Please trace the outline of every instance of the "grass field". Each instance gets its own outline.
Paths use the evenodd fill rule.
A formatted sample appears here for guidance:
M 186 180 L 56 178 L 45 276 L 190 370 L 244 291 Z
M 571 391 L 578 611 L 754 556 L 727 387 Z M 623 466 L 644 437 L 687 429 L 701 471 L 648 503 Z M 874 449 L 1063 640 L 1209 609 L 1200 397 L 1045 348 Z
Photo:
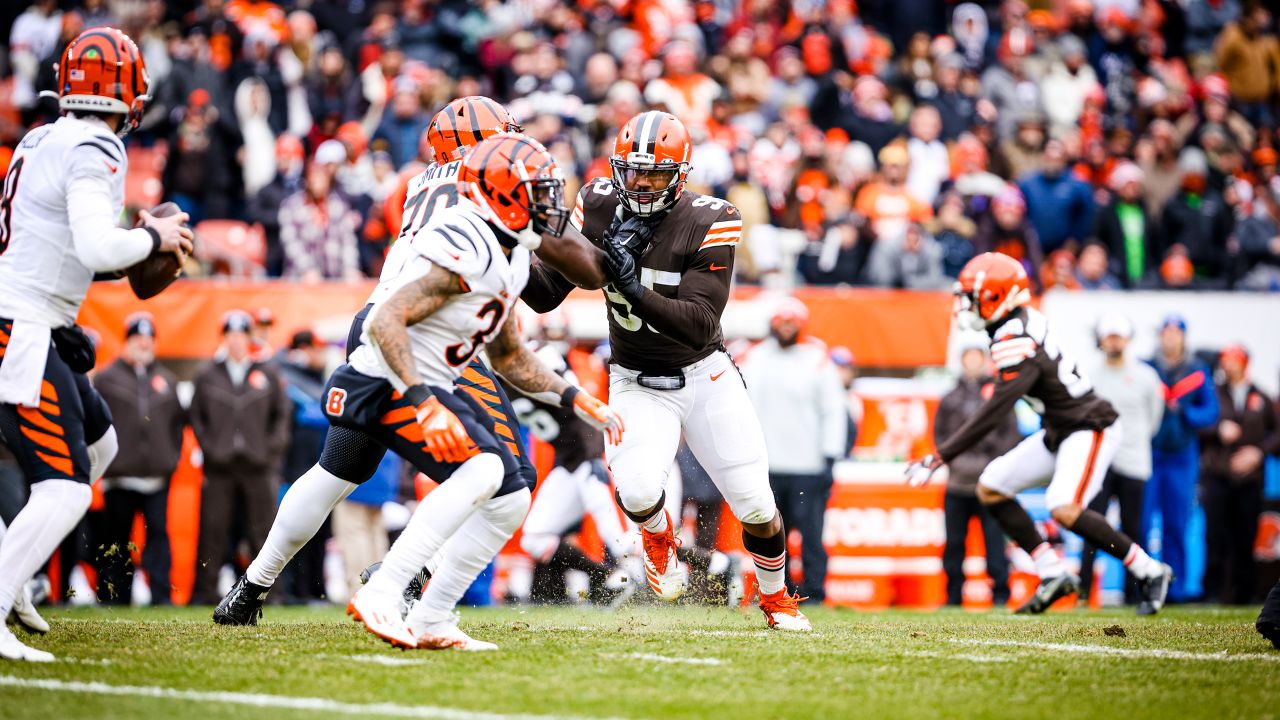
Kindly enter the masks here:
M 0 664 L 0 718 L 268 718 L 275 720 L 358 716 L 504 720 L 511 717 L 611 718 L 955 718 L 1280 718 L 1280 654 L 1253 631 L 1253 613 L 1244 610 L 1176 609 L 1147 620 L 1123 611 L 1058 613 L 1036 618 L 956 612 L 867 614 L 828 610 L 811 612 L 816 632 L 806 637 L 764 631 L 760 612 L 659 606 L 609 613 L 569 609 L 465 610 L 463 628 L 502 647 L 498 653 L 404 652 L 388 648 L 334 609 L 269 608 L 263 625 L 238 629 L 214 626 L 207 608 L 163 610 L 78 610 L 49 612 L 54 632 L 31 643 L 59 655 L 57 664 Z

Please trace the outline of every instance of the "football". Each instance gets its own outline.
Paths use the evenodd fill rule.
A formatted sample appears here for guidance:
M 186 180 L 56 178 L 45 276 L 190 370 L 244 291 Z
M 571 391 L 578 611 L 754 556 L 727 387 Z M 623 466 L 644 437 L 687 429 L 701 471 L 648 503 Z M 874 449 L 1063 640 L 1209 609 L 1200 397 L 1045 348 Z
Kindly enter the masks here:
M 151 298 L 162 292 L 180 276 L 182 271 L 182 263 L 179 257 L 173 253 L 157 251 L 144 260 L 128 268 L 125 273 L 136 297 L 143 300 Z M 164 202 L 148 212 L 157 218 L 171 216 L 182 212 L 178 205 L 172 202 Z M 141 227 L 142 223 L 140 219 L 136 227 Z

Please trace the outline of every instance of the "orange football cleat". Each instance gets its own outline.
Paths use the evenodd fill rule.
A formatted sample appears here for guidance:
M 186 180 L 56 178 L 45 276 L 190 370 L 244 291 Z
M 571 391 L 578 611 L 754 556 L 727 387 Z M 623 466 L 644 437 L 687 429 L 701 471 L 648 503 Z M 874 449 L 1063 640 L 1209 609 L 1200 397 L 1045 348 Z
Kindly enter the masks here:
M 769 627 L 781 630 L 807 632 L 812 630 L 809 620 L 799 609 L 799 601 L 806 599 L 796 595 L 790 595 L 785 588 L 772 594 L 760 593 L 760 608 L 764 612 Z
M 664 531 L 655 533 L 641 527 L 641 532 L 644 551 L 644 562 L 646 578 L 653 592 L 663 601 L 674 602 L 682 595 L 687 585 L 687 571 L 680 563 L 676 553 L 677 541 L 674 535 L 674 527 L 668 512 L 667 517 L 668 528 Z

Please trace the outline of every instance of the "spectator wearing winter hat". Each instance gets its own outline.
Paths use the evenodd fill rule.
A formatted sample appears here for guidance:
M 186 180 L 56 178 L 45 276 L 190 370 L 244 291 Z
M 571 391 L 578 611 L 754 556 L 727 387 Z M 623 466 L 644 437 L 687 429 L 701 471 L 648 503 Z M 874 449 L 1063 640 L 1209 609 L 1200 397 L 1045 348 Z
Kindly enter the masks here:
M 1154 221 L 1143 205 L 1145 174 L 1136 164 L 1127 161 L 1119 164 L 1112 170 L 1109 183 L 1112 192 L 1110 202 L 1099 209 L 1095 219 L 1093 236 L 1103 245 L 1110 256 L 1111 265 L 1125 288 L 1137 287 L 1154 273 L 1162 258 L 1162 246 L 1161 237 Z
M 137 313 L 127 318 L 124 344 L 120 357 L 94 377 L 94 384 L 111 410 L 112 421 L 121 442 L 119 454 L 105 472 L 101 485 L 105 502 L 103 517 L 104 543 L 109 550 L 99 559 L 99 601 L 127 605 L 131 602 L 134 570 L 128 549 L 136 514 L 143 514 L 146 542 L 142 557 L 153 604 L 168 605 L 170 598 L 169 572 L 171 563 L 167 533 L 168 491 L 170 479 L 180 459 L 185 418 L 176 393 L 177 379 L 155 360 L 155 319 L 148 313 Z
M 361 223 L 359 215 L 334 187 L 333 172 L 317 160 L 306 171 L 304 189 L 287 198 L 279 208 L 280 239 L 284 257 L 283 277 L 306 282 L 315 282 L 326 279 L 358 279 L 360 275 L 358 240 L 357 233 Z M 346 156 L 339 143 L 338 154 Z
M 1237 20 L 1228 24 L 1215 42 L 1215 51 L 1218 67 L 1227 79 L 1233 97 L 1245 118 L 1255 126 L 1273 126 L 1273 116 L 1269 103 L 1280 83 L 1280 43 L 1274 33 L 1271 14 L 1267 8 L 1255 0 L 1246 5 L 1243 15 Z
M 1001 141 L 999 147 L 1004 167 L 1003 171 L 1010 179 L 1018 179 L 1041 168 L 1046 137 L 1045 126 L 1045 116 L 1038 111 L 1030 110 L 1017 119 L 1015 134 Z
M 974 253 L 999 252 L 1013 258 L 1023 265 L 1036 288 L 1040 288 L 1039 271 L 1044 261 L 1044 256 L 1038 233 L 1027 217 L 1025 199 L 1016 186 L 1006 185 L 991 200 L 991 212 L 980 218 L 974 241 Z
M 1153 439 L 1153 468 L 1144 503 L 1143 537 L 1149 537 L 1155 515 L 1159 513 L 1162 529 L 1161 548 L 1162 560 L 1174 569 L 1174 581 L 1169 594 L 1170 600 L 1186 602 L 1200 596 L 1201 578 L 1191 575 L 1187 554 L 1189 524 L 1194 506 L 1200 466 L 1200 431 L 1216 425 L 1219 417 L 1218 401 L 1209 367 L 1193 355 L 1187 345 L 1187 325 L 1185 319 L 1176 314 L 1166 317 L 1159 329 L 1159 345 L 1155 356 L 1147 361 L 1159 375 L 1165 399 L 1165 408 L 1158 431 Z
M 1103 481 L 1102 488 L 1089 507 L 1105 515 L 1112 498 L 1118 501 L 1120 512 L 1120 528 L 1128 537 L 1146 537 L 1142 532 L 1144 497 L 1152 469 L 1152 439 L 1160 426 L 1165 406 L 1164 390 L 1159 377 L 1149 365 L 1133 358 L 1126 352 L 1133 338 L 1133 323 L 1121 313 L 1109 312 L 1100 317 L 1095 328 L 1095 336 L 1101 355 L 1088 367 L 1086 375 L 1092 382 L 1096 393 L 1116 408 L 1123 431 L 1119 449 Z M 1086 545 L 1081 574 L 1083 588 L 1087 594 L 1092 588 L 1093 558 L 1097 549 Z M 1130 577 L 1126 582 L 1125 601 L 1133 603 L 1137 596 L 1135 581 Z
M 1206 601 L 1249 605 L 1255 601 L 1256 585 L 1255 541 L 1259 519 L 1263 509 L 1263 486 L 1265 457 L 1280 452 L 1280 426 L 1274 401 L 1253 384 L 1248 375 L 1249 354 L 1241 345 L 1230 345 L 1220 353 L 1218 362 L 1223 377 L 1216 387 L 1220 416 L 1217 424 L 1201 430 L 1204 474 L 1202 481 L 1206 519 L 1207 557 L 1204 588 Z
M 1192 126 L 1186 137 L 1186 144 L 1210 151 L 1204 136 L 1216 132 L 1236 147 L 1249 148 L 1254 146 L 1257 134 L 1253 125 L 1241 114 L 1231 109 L 1231 96 L 1229 83 L 1222 75 L 1212 74 L 1205 77 L 1201 84 L 1202 99 L 1199 116 L 1193 113 L 1185 114 L 1179 121 L 1181 129 Z M 1220 190 L 1222 183 L 1214 183 Z
M 1228 257 L 1226 245 L 1234 224 L 1234 216 L 1219 192 L 1208 185 L 1208 165 L 1203 152 L 1195 148 L 1187 148 L 1180 157 L 1181 189 L 1164 207 L 1161 224 L 1166 248 L 1181 247 L 1194 267 L 1197 277 L 1206 283 L 1222 285 L 1227 281 Z
M 1018 185 L 1026 200 L 1028 215 L 1045 252 L 1051 252 L 1059 248 L 1079 246 L 1089 235 L 1093 226 L 1094 203 L 1092 189 L 1085 183 L 1066 172 L 1067 151 L 1063 143 L 1057 140 L 1051 140 L 1046 143 L 1041 170 L 1022 179 Z
M 841 118 L 840 125 L 848 137 L 857 139 L 867 144 L 877 154 L 902 133 L 902 128 L 894 121 L 893 112 L 889 102 L 889 91 L 883 82 L 876 77 L 863 75 L 856 80 L 852 89 L 852 112 Z
M 219 601 L 218 576 L 227 554 L 232 517 L 242 517 L 251 557 L 261 550 L 274 516 L 276 491 L 274 474 L 288 440 L 290 412 L 284 385 L 274 365 L 255 361 L 251 354 L 252 316 L 237 309 L 225 314 L 222 325 L 223 344 L 217 358 L 198 374 L 190 408 L 190 421 L 203 454 L 205 476 L 200 505 L 200 532 L 193 603 L 214 604 Z
M 1043 95 L 1052 100 L 1044 105 L 1050 122 L 1053 135 L 1059 136 L 1074 129 L 1084 107 L 1084 101 L 1091 89 L 1098 84 L 1097 75 L 1088 63 L 1085 45 L 1076 35 L 1066 34 L 1058 41 L 1059 59 L 1053 62 L 1046 77 L 1041 82 Z

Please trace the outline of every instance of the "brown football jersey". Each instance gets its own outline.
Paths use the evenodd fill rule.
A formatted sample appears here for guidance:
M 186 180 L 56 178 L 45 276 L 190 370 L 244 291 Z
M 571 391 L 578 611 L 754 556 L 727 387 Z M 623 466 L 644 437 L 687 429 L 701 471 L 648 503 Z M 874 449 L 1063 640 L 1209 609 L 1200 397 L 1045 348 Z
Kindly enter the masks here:
M 730 202 L 686 190 L 657 227 L 650 245 L 636 264 L 645 293 L 633 304 L 607 286 L 605 290 L 613 362 L 626 368 L 658 374 L 671 372 L 701 360 L 723 345 L 720 319 L 728 299 L 733 271 L 735 248 L 741 237 L 742 223 L 738 210 Z M 571 216 L 571 224 L 591 242 L 600 245 L 617 212 L 618 202 L 611 180 L 602 177 L 582 187 Z M 549 265 L 535 262 L 523 298 L 536 311 L 545 312 L 559 304 L 573 286 Z
M 1074 432 L 1082 430 L 1102 430 L 1111 426 L 1119 417 L 1110 403 L 1093 392 L 1091 383 L 1080 372 L 1074 360 L 1060 347 L 1043 314 L 1031 308 L 1019 308 L 991 330 L 991 354 L 997 370 L 994 394 L 964 425 L 938 447 L 938 455 L 947 462 L 971 447 L 995 426 L 1005 414 L 1011 412 L 1016 401 L 1025 397 L 1034 410 L 1041 415 L 1046 447 L 1055 452 L 1063 439 Z

